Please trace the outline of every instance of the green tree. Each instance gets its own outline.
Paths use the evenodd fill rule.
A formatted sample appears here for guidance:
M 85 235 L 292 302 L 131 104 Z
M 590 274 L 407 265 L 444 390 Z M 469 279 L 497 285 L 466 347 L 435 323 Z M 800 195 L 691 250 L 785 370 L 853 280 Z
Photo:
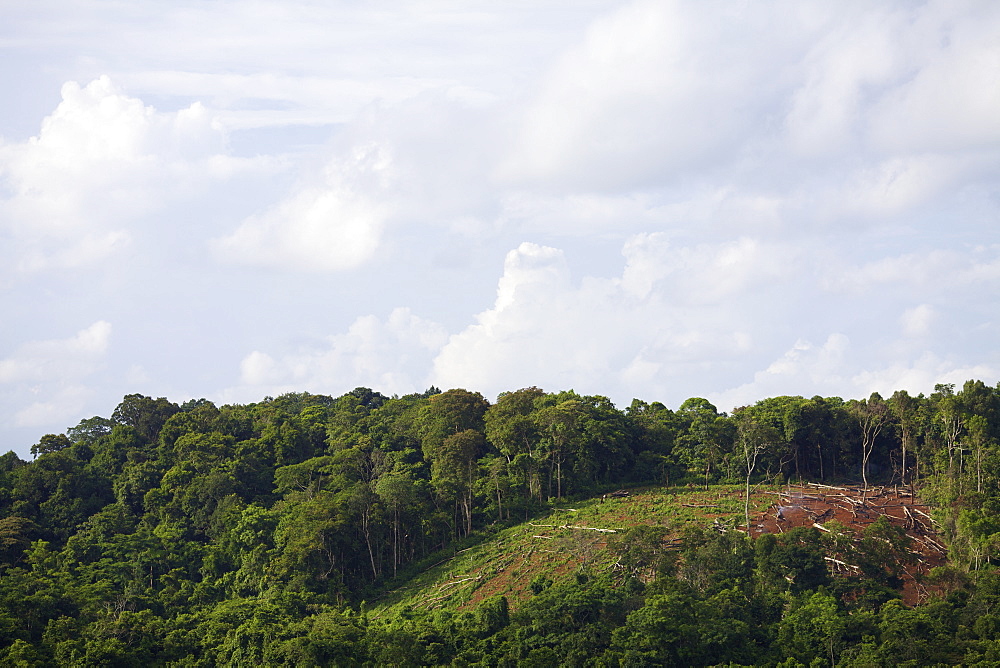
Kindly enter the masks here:
M 66 435 L 47 434 L 42 437 L 39 442 L 31 447 L 31 454 L 36 457 L 41 455 L 58 452 L 74 445 Z
M 135 428 L 141 437 L 149 442 L 155 441 L 161 428 L 171 416 L 180 411 L 180 407 L 162 397 L 155 399 L 139 394 L 131 394 L 125 396 L 122 401 L 115 409 L 111 417 L 111 421 Z
M 793 658 L 803 664 L 810 665 L 817 659 L 827 659 L 831 667 L 837 665 L 837 656 L 844 646 L 843 639 L 848 627 L 846 616 L 833 596 L 825 591 L 819 591 L 806 596 L 785 615 L 778 626 L 778 643 L 784 656 Z
M 584 405 L 577 399 L 568 399 L 555 405 L 545 407 L 537 412 L 535 419 L 543 435 L 543 444 L 545 448 L 545 457 L 549 466 L 549 496 L 559 499 L 563 499 L 563 467 L 581 445 L 583 435 L 580 423 L 584 413 Z M 555 482 L 555 493 L 553 494 L 552 486 Z
M 405 512 L 416 505 L 418 498 L 418 493 L 413 479 L 408 472 L 393 471 L 380 477 L 375 486 L 375 492 L 392 515 L 392 546 L 393 576 L 397 575 L 397 567 L 402 564 L 401 547 L 402 522 Z
M 519 473 L 526 497 L 542 501 L 542 486 L 539 474 L 539 467 L 542 456 L 540 450 L 541 431 L 538 423 L 534 416 L 539 402 L 546 394 L 538 387 L 530 387 L 512 392 L 501 393 L 495 404 L 489 407 L 484 416 L 485 433 L 488 440 L 506 459 L 511 470 Z
M 420 420 L 421 442 L 425 459 L 433 461 L 437 450 L 447 437 L 468 430 L 473 430 L 482 433 L 484 429 L 484 416 L 489 405 L 480 393 L 475 393 L 462 389 L 453 389 L 432 396 L 421 411 Z
M 456 525 L 459 535 L 469 535 L 472 529 L 474 483 L 478 472 L 477 459 L 485 444 L 482 434 L 474 429 L 468 429 L 461 432 L 448 436 L 436 450 L 431 463 L 432 485 L 439 496 L 447 503 L 454 504 L 458 518 Z

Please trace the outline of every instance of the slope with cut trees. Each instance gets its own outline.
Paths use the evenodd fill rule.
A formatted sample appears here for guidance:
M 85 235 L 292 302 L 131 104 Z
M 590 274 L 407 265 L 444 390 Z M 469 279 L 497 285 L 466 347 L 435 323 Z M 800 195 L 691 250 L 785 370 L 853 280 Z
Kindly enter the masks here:
M 528 388 L 501 394 L 493 404 L 474 391 L 455 389 L 392 398 L 362 387 L 337 398 L 300 392 L 241 406 L 127 395 L 108 417 L 88 417 L 62 434 L 42 435 L 26 462 L 10 451 L 0 461 L 0 662 L 21 665 L 320 665 L 521 664 L 689 665 L 836 662 L 848 666 L 913 661 L 974 663 L 1000 656 L 1000 619 L 991 615 L 1000 594 L 993 566 L 1000 540 L 1000 390 L 971 380 L 959 390 L 943 384 L 928 396 L 893 395 L 846 402 L 837 398 L 774 397 L 724 414 L 703 398 L 688 399 L 676 410 L 636 399 L 622 411 L 606 398 Z M 811 524 L 793 527 L 790 482 L 859 488 L 851 503 L 857 525 L 818 520 L 824 508 L 794 503 Z M 915 544 L 928 540 L 948 551 L 949 567 L 921 552 L 925 567 L 905 563 Z M 910 517 L 895 517 L 886 505 L 909 508 Z M 899 504 L 886 503 L 889 486 Z

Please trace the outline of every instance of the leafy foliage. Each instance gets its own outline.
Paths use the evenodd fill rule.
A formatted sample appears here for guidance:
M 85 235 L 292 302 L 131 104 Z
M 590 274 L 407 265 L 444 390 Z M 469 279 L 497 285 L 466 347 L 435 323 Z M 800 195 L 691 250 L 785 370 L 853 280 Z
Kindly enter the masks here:
M 454 389 L 391 398 L 361 387 L 338 398 L 296 392 L 249 405 L 217 406 L 204 399 L 178 405 L 164 398 L 127 395 L 109 418 L 89 417 L 63 433 L 41 436 L 28 463 L 9 452 L 0 461 L 0 663 L 14 665 L 858 665 L 989 664 L 1000 660 L 1000 587 L 993 567 L 1000 541 L 1000 390 L 971 380 L 960 389 L 939 385 L 933 394 L 847 402 L 834 398 L 775 397 L 725 415 L 703 398 L 688 399 L 676 410 L 639 400 L 620 411 L 605 397 L 527 388 L 502 394 L 493 405 L 476 392 Z M 906 536 L 887 523 L 873 523 L 857 545 L 807 528 L 751 541 L 734 527 L 746 521 L 756 485 L 796 477 L 825 481 L 859 477 L 875 483 L 916 484 L 935 503 L 954 566 L 935 575 L 943 596 L 915 609 L 899 603 L 900 568 L 910 557 Z M 600 497 L 622 486 L 654 485 L 629 511 L 667 519 L 661 522 L 631 522 Z M 854 578 L 832 577 L 825 564 L 831 554 L 861 570 Z M 714 524 L 677 501 L 680 497 L 734 519 Z M 487 592 L 485 571 L 510 574 L 511 590 Z M 396 595 L 432 576 L 442 578 L 418 600 Z M 480 560 L 462 576 L 464 558 Z

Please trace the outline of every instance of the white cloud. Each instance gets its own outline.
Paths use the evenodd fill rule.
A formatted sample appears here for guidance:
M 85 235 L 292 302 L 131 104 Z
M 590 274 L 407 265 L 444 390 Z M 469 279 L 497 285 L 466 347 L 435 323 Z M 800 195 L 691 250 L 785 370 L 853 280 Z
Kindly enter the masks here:
M 824 278 L 823 284 L 828 290 L 861 293 L 877 287 L 905 286 L 926 296 L 944 296 L 952 300 L 956 295 L 968 295 L 970 290 L 975 290 L 977 294 L 994 291 L 1000 281 L 1000 246 L 980 246 L 961 250 L 939 249 L 886 256 L 858 266 L 838 266 Z
M 225 138 L 206 108 L 198 102 L 176 112 L 162 113 L 123 92 L 105 75 L 82 87 L 74 82 L 65 83 L 61 92 L 62 99 L 54 112 L 43 120 L 39 134 L 22 143 L 0 143 L 0 172 L 7 190 L 0 202 L 0 230 L 11 237 L 9 265 L 30 273 L 50 267 L 69 268 L 98 263 L 133 243 L 135 226 L 175 198 L 187 196 L 252 164 L 223 156 Z
M 72 420 L 82 409 L 93 390 L 86 384 L 103 365 L 108 355 L 112 326 L 107 321 L 98 321 L 69 338 L 29 342 L 22 345 L 10 356 L 0 360 L 0 399 L 8 408 L 16 426 L 55 426 L 60 420 Z
M 943 358 L 928 350 L 915 358 L 871 370 L 860 371 L 850 380 L 856 390 L 853 395 L 858 398 L 867 396 L 876 391 L 886 397 L 896 390 L 905 390 L 912 394 L 930 393 L 936 384 L 951 383 L 960 386 L 966 381 L 972 379 L 984 379 L 988 380 L 996 378 L 1000 369 L 988 363 L 968 364 L 949 358 Z
M 987 362 L 969 364 L 952 357 L 942 357 L 930 350 L 922 350 L 903 345 L 889 346 L 895 353 L 896 360 L 873 357 L 867 349 L 852 344 L 845 334 L 836 333 L 830 335 L 824 344 L 818 347 L 801 340 L 766 368 L 755 373 L 751 382 L 724 391 L 709 394 L 709 399 L 724 411 L 752 403 L 764 398 L 783 395 L 819 396 L 837 396 L 847 399 L 868 397 L 873 391 L 887 397 L 897 390 L 905 390 L 912 394 L 929 393 L 937 383 L 952 383 L 959 385 L 970 379 L 991 379 L 997 377 L 999 369 Z M 919 307 L 904 314 L 904 326 L 910 326 L 912 321 L 931 317 L 926 308 Z
M 56 432 L 62 431 L 65 427 L 79 420 L 88 402 L 94 395 L 93 389 L 85 385 L 64 385 L 52 388 L 45 393 L 46 399 L 41 401 L 35 401 L 14 413 L 13 422 L 15 426 L 22 427 L 50 429 Z
M 234 233 L 212 243 L 217 255 L 228 261 L 245 264 L 294 270 L 333 271 L 355 268 L 368 260 L 378 248 L 385 223 L 391 209 L 384 197 L 393 179 L 392 160 L 387 148 L 377 145 L 355 147 L 347 158 L 333 160 L 325 167 L 322 183 L 306 185 L 266 212 L 246 219 Z
M 801 72 L 797 73 L 798 84 L 789 99 L 790 109 L 785 119 L 785 126 L 791 148 L 797 155 L 810 157 L 839 153 L 857 147 L 859 128 L 858 123 L 867 102 L 866 94 L 872 89 L 890 84 L 900 63 L 894 45 L 899 19 L 888 7 L 875 7 L 866 12 L 856 12 L 849 4 L 844 11 L 832 12 L 821 9 L 817 18 L 825 24 L 816 42 L 801 55 Z
M 834 333 L 829 336 L 822 346 L 817 347 L 807 341 L 799 340 L 779 358 L 762 370 L 756 372 L 751 382 L 722 392 L 711 394 L 709 398 L 723 411 L 754 403 L 760 399 L 773 396 L 792 395 L 814 396 L 818 394 L 836 395 L 845 388 L 844 369 L 851 352 L 850 340 L 844 334 Z
M 930 331 L 936 316 L 934 308 L 928 304 L 922 304 L 906 310 L 900 318 L 903 334 L 908 337 L 919 337 L 927 335 Z
M 498 173 L 515 182 L 536 182 L 601 191 L 625 186 L 646 185 L 680 170 L 693 168 L 737 142 L 760 111 L 754 89 L 770 89 L 759 62 L 746 58 L 743 49 L 749 45 L 733 28 L 747 17 L 718 5 L 713 12 L 694 12 L 691 4 L 673 2 L 635 2 L 593 23 L 581 45 L 568 51 L 548 74 L 535 101 L 524 112 L 524 119 L 511 152 Z
M 961 150 L 980 151 L 983 147 L 1000 143 L 1000 88 L 996 84 L 1000 74 L 1000 46 L 996 38 L 996 26 L 1000 19 L 1000 7 L 990 2 L 938 2 L 926 4 L 920 9 L 898 42 L 906 57 L 896 59 L 909 66 L 904 79 L 879 99 L 872 110 L 870 128 L 872 142 L 886 150 L 950 152 Z
M 748 329 L 747 313 L 759 305 L 755 292 L 780 281 L 788 265 L 780 262 L 781 249 L 745 239 L 729 243 L 674 248 L 662 235 L 636 235 L 623 247 L 627 263 L 620 277 L 605 279 L 585 276 L 577 285 L 572 280 L 562 251 L 525 242 L 507 255 L 494 306 L 476 316 L 476 322 L 451 337 L 435 361 L 433 379 L 436 385 L 476 387 L 494 393 L 529 383 L 551 388 L 584 387 L 616 396 L 634 392 L 662 392 L 691 369 L 719 367 L 750 350 L 755 333 Z
M 99 321 L 68 339 L 39 341 L 24 344 L 12 356 L 0 361 L 0 383 L 28 382 L 52 380 L 63 376 L 78 377 L 85 375 L 93 370 L 95 363 L 101 360 L 107 351 L 112 329 L 110 323 Z
M 367 386 L 385 393 L 408 393 L 425 390 L 430 358 L 445 342 L 447 334 L 441 326 L 412 314 L 408 308 L 395 308 L 384 321 L 372 315 L 358 317 L 345 333 L 331 336 L 325 346 L 306 348 L 276 357 L 261 351 L 253 351 L 243 359 L 240 366 L 242 386 L 225 391 L 227 397 L 258 398 L 264 394 L 276 395 L 288 391 L 309 391 L 334 394 L 347 391 L 357 386 Z
M 971 0 L 812 3 L 655 0 L 447 5 L 420 3 L 393 8 L 264 0 L 235 6 L 214 3 L 52 8 L 24 3 L 8 12 L 0 31 L 11 56 L 0 67 L 6 92 L 0 162 L 0 311 L 34 340 L 100 312 L 125 340 L 63 378 L 47 377 L 9 334 L 3 369 L 3 421 L 36 421 L 90 389 L 114 397 L 121 382 L 200 395 L 228 386 L 241 402 L 286 390 L 336 392 L 360 384 L 395 393 L 456 384 L 490 393 L 529 384 L 667 401 L 741 391 L 740 402 L 777 392 L 859 395 L 886 382 L 924 383 L 968 372 L 996 370 L 1000 249 L 995 243 L 1000 136 L 997 40 L 1000 4 Z M 343 323 L 316 345 L 293 344 L 333 323 Z M 243 358 L 241 381 L 228 353 Z M 493 268 L 513 248 L 500 277 Z

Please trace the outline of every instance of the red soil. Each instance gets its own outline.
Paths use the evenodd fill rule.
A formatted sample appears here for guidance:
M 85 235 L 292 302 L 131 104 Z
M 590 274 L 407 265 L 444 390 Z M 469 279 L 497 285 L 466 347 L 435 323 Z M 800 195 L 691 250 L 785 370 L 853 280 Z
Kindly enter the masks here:
M 931 591 L 920 581 L 932 567 L 944 565 L 946 558 L 946 550 L 938 538 L 928 507 L 920 503 L 910 491 L 902 488 L 881 487 L 869 488 L 867 492 L 855 487 L 832 487 L 813 484 L 790 486 L 776 496 L 775 503 L 765 512 L 757 516 L 751 525 L 751 533 L 755 536 L 765 533 L 781 533 L 798 526 L 815 526 L 823 530 L 826 524 L 835 520 L 844 525 L 858 540 L 866 527 L 884 515 L 890 523 L 904 529 L 911 540 L 910 550 L 915 558 L 912 563 L 904 566 L 903 600 L 907 605 L 914 605 L 926 599 Z M 853 575 L 850 564 L 829 561 L 834 574 Z

